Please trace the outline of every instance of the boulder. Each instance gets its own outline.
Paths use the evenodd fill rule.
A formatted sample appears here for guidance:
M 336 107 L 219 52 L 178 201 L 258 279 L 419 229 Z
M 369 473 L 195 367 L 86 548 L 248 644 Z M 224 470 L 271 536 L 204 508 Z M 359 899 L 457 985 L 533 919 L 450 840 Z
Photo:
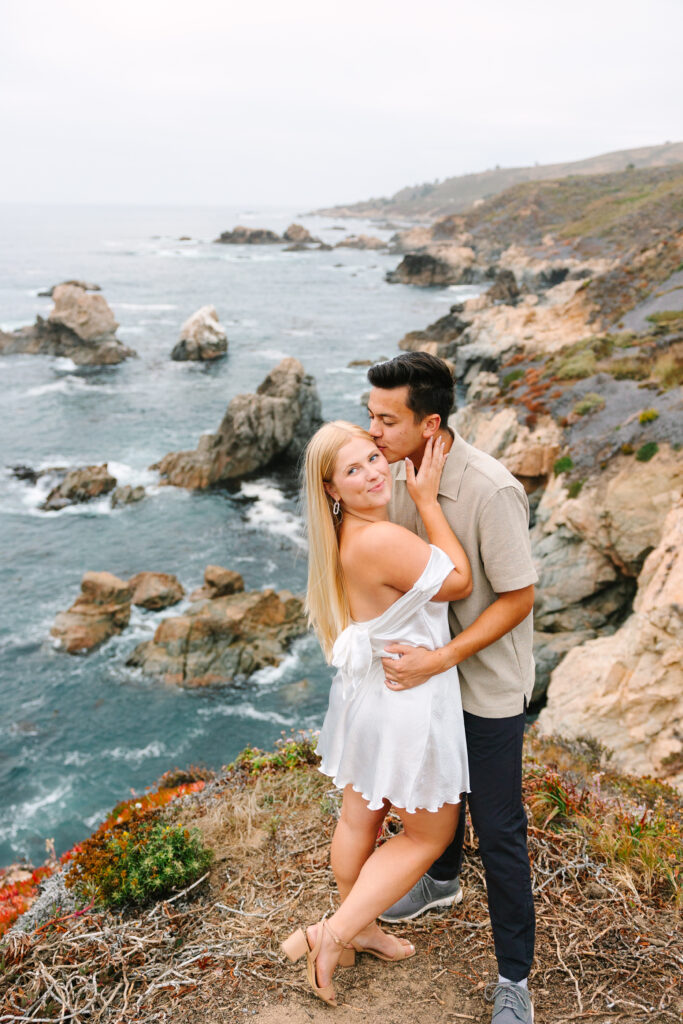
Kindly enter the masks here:
M 466 247 L 458 247 L 447 250 L 440 250 L 438 255 L 431 253 L 407 253 L 396 269 L 385 274 L 387 282 L 409 284 L 425 287 L 442 286 L 471 283 L 475 278 L 472 268 L 474 261 L 474 251 Z
M 298 245 L 303 245 L 316 243 L 321 240 L 311 235 L 309 231 L 303 226 L 293 222 L 285 231 L 283 235 L 283 240 Z
M 97 466 L 86 466 L 68 472 L 62 481 L 51 490 L 41 508 L 47 511 L 59 510 L 68 505 L 87 502 L 102 495 L 114 490 L 117 482 L 115 477 L 109 473 L 107 463 Z
M 520 294 L 515 276 L 511 270 L 503 269 L 495 271 L 495 278 L 494 283 L 487 291 L 486 295 L 490 302 L 495 303 L 501 303 L 515 306 Z
M 144 487 L 140 485 L 135 486 L 129 485 L 124 485 L 115 488 L 111 495 L 111 506 L 114 508 L 123 505 L 131 504 L 139 502 L 144 498 L 146 493 Z
M 661 540 L 645 561 L 639 579 L 633 613 L 614 635 L 594 639 L 572 649 L 551 675 L 547 705 L 539 715 L 538 726 L 542 733 L 558 733 L 567 737 L 589 736 L 614 751 L 614 763 L 632 774 L 652 774 L 664 777 L 683 792 L 683 506 L 679 501 L 665 518 Z
M 230 403 L 217 433 L 203 435 L 194 451 L 169 453 L 157 464 L 150 467 L 159 471 L 162 483 L 194 489 L 200 489 L 234 480 L 264 468 L 275 461 L 296 459 L 321 422 L 321 406 L 313 378 L 307 375 L 301 363 L 294 358 L 286 358 L 265 377 L 255 394 L 237 395 Z
M 142 607 L 148 610 L 157 611 L 176 604 L 181 600 L 185 593 L 184 589 L 175 575 L 148 571 L 138 573 L 129 579 L 128 584 L 132 592 L 132 604 Z
M 335 244 L 335 248 L 352 248 L 362 250 L 378 250 L 386 248 L 386 243 L 375 236 L 370 236 L 363 234 L 349 236 Z
M 82 578 L 80 594 L 69 610 L 57 614 L 50 634 L 57 639 L 62 649 L 71 654 L 86 653 L 123 630 L 130 620 L 132 592 L 130 584 L 108 572 L 86 572 Z
M 57 286 L 51 291 L 55 306 L 46 320 L 38 316 L 35 324 L 9 333 L 0 332 L 0 354 L 24 353 L 29 354 L 44 354 L 71 358 L 77 365 L 108 365 L 115 364 L 136 353 L 118 340 L 114 334 L 118 326 L 111 309 L 102 295 L 90 293 L 79 284 L 66 283 Z
M 205 568 L 204 579 L 204 585 L 190 594 L 190 601 L 209 599 L 225 596 L 244 591 L 244 582 L 242 577 L 239 573 L 220 566 L 210 565 Z
M 272 231 L 268 229 L 258 228 L 251 228 L 237 225 L 232 231 L 224 231 L 215 241 L 222 244 L 275 244 L 283 242 L 283 238 Z
M 138 645 L 127 660 L 128 665 L 138 667 L 146 674 L 159 678 L 167 683 L 195 687 L 239 681 L 264 666 L 278 664 L 291 640 L 307 631 L 307 621 L 302 601 L 285 591 L 264 590 L 250 593 L 239 592 L 199 602 L 182 616 L 166 618 L 158 627 L 153 640 Z
M 228 343 L 226 332 L 220 323 L 216 309 L 211 305 L 207 305 L 200 308 L 186 320 L 181 329 L 179 341 L 172 350 L 171 359 L 177 361 L 195 360 L 200 361 L 210 361 L 222 357 L 227 353 Z

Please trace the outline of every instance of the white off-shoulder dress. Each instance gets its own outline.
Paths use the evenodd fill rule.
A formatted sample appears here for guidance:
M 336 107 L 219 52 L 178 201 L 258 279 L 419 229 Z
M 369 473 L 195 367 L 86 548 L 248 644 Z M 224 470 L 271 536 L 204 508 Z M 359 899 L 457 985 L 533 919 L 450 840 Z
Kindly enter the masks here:
M 449 643 L 448 603 L 431 601 L 454 566 L 444 551 L 432 545 L 428 564 L 415 584 L 380 616 L 366 622 L 353 622 L 336 638 L 331 663 L 338 669 L 331 687 L 329 704 L 317 746 L 323 774 L 331 776 L 340 789 L 349 784 L 366 799 L 371 810 L 380 809 L 385 799 L 411 813 L 418 809 L 437 810 L 445 803 L 459 803 L 461 793 L 470 791 L 465 736 L 457 668 L 452 668 L 411 689 L 399 691 L 388 690 L 381 662 L 383 648 L 394 641 L 434 649 Z

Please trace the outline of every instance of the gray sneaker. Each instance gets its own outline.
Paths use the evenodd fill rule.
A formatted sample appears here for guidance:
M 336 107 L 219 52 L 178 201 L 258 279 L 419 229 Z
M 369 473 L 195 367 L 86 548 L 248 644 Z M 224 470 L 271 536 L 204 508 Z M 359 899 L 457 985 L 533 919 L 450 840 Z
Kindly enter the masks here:
M 513 983 L 506 982 L 496 984 L 491 995 L 489 990 L 494 986 L 487 986 L 484 997 L 489 1001 L 493 1001 L 492 1024 L 533 1024 L 534 1015 L 530 994 L 526 988 Z
M 451 881 L 437 881 L 424 874 L 408 893 L 379 916 L 379 920 L 388 923 L 392 923 L 410 920 L 431 909 L 446 907 L 461 902 L 463 897 L 462 890 L 458 876 Z

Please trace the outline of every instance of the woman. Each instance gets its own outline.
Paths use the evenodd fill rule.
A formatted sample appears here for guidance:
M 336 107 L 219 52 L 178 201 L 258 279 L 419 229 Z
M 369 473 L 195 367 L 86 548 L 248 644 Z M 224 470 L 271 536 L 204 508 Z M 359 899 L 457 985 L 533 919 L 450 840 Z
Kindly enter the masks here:
M 398 640 L 435 648 L 448 642 L 447 602 L 467 596 L 471 590 L 470 564 L 448 525 L 436 499 L 444 459 L 443 442 L 428 440 L 418 474 L 407 460 L 407 485 L 427 530 L 430 544 L 387 520 L 392 481 L 388 463 L 366 430 L 339 420 L 322 427 L 310 441 L 305 455 L 305 481 L 309 540 L 308 613 L 326 655 L 339 670 L 332 685 L 329 706 L 318 744 L 322 770 L 343 790 L 342 810 L 331 847 L 331 862 L 342 903 L 329 919 L 292 934 L 281 947 L 292 961 L 306 955 L 308 979 L 314 993 L 330 1005 L 337 1005 L 330 979 L 337 963 L 351 964 L 357 950 L 393 962 L 415 955 L 413 945 L 379 929 L 375 917 L 408 891 L 451 841 L 457 824 L 461 793 L 468 791 L 467 761 L 457 673 L 454 668 L 415 688 L 403 691 L 386 679 L 380 660 L 385 644 Z M 377 831 L 392 804 L 402 820 L 403 832 L 375 849 Z

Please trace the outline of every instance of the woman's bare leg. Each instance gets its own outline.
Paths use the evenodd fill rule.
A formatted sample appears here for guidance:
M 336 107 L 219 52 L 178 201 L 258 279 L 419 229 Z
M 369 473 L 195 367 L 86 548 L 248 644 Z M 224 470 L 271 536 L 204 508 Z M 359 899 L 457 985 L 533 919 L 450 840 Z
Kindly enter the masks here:
M 339 909 L 329 920 L 332 931 L 345 943 L 359 935 L 364 943 L 380 949 L 379 942 L 367 940 L 372 933 L 371 927 L 379 914 L 408 891 L 452 840 L 458 820 L 459 804 L 445 804 L 436 812 L 420 810 L 410 814 L 401 809 L 396 809 L 403 823 L 403 832 L 377 848 L 366 858 Z M 324 940 L 316 965 L 318 984 L 328 984 L 339 957 L 339 948 L 330 940 Z M 348 821 L 350 828 L 357 817 L 362 824 L 363 817 L 360 806 L 351 797 L 350 806 L 354 810 Z M 309 929 L 309 938 L 315 942 L 316 928 Z M 364 801 L 366 815 L 378 815 L 382 812 L 369 812 Z M 346 873 L 342 884 L 347 885 L 351 872 Z
M 344 790 L 341 812 L 331 845 L 330 861 L 342 902 L 347 897 L 357 879 L 364 864 L 375 848 L 378 831 L 391 805 L 387 800 L 382 810 L 370 811 L 366 800 L 348 784 Z

